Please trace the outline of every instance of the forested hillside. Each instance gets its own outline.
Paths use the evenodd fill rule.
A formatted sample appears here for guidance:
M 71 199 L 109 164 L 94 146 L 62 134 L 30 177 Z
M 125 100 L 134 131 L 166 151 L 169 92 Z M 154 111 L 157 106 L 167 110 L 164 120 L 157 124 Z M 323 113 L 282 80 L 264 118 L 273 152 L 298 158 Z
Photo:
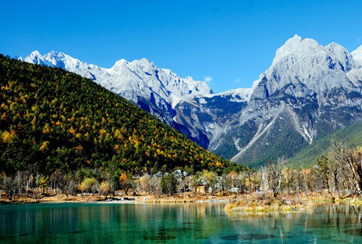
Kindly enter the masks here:
M 315 164 L 318 158 L 323 156 L 327 157 L 330 152 L 335 150 L 334 143 L 343 142 L 350 147 L 358 147 L 362 146 L 362 122 L 358 122 L 358 123 L 342 129 L 325 137 L 314 142 L 293 157 L 288 160 L 290 165 L 298 168 L 301 166 L 305 167 L 305 166 L 309 167 Z
M 19 170 L 25 170 L 49 175 L 58 170 L 62 172 L 70 172 L 74 170 L 87 168 L 92 169 L 100 169 L 118 177 L 125 171 L 131 174 L 138 174 L 143 172 L 154 173 L 160 170 L 165 171 L 171 171 L 177 168 L 193 172 L 205 169 L 221 173 L 233 170 L 243 170 L 242 166 L 230 162 L 212 154 L 191 141 L 171 127 L 166 125 L 128 101 L 98 85 L 90 80 L 58 68 L 53 68 L 30 64 L 5 57 L 0 54 L 0 80 L 1 84 L 0 97 L 0 171 L 10 175 Z

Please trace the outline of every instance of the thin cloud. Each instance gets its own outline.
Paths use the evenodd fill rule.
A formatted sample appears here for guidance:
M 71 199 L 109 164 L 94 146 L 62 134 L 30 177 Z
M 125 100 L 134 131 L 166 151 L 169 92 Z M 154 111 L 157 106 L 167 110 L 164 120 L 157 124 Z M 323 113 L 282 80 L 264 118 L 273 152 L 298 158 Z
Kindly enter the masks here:
M 204 81 L 207 83 L 211 82 L 213 79 L 213 78 L 209 76 L 205 76 Z
M 236 84 L 241 84 L 241 77 L 239 77 L 235 79 L 234 82 Z

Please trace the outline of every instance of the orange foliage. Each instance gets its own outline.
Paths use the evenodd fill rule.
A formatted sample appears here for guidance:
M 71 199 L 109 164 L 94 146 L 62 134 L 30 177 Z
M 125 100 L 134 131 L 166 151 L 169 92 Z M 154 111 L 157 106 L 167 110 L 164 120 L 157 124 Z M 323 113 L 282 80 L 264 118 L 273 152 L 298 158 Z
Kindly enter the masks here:
M 129 181 L 128 180 L 128 178 L 126 173 L 125 170 L 119 178 L 119 182 L 122 183 Z

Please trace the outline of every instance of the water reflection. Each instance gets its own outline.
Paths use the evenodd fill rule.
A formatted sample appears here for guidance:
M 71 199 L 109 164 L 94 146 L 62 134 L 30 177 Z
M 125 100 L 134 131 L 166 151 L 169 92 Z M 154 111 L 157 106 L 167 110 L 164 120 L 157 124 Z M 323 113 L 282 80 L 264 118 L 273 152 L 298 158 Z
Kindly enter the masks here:
M 249 231 L 258 230 L 258 233 L 267 233 L 273 235 L 280 241 L 287 239 L 293 239 L 293 243 L 313 242 L 322 243 L 327 243 L 332 241 L 343 242 L 349 242 L 360 241 L 362 244 L 362 238 L 361 221 L 362 211 L 361 207 L 337 205 L 332 205 L 328 206 L 320 206 L 304 212 L 275 213 L 260 215 L 247 215 L 234 213 L 229 216 L 231 225 L 233 224 L 235 230 L 239 228 L 238 235 L 244 234 Z M 246 232 L 245 226 L 250 226 Z
M 197 204 L 141 205 L 93 204 L 45 204 L 37 205 L 0 206 L 0 243 L 146 243 L 282 243 L 287 242 L 299 243 L 362 242 L 362 232 L 361 223 L 362 209 L 358 207 L 333 205 L 325 207 L 320 207 L 304 212 L 294 212 L 283 214 L 251 215 L 227 214 L 223 211 L 224 205 L 220 204 Z

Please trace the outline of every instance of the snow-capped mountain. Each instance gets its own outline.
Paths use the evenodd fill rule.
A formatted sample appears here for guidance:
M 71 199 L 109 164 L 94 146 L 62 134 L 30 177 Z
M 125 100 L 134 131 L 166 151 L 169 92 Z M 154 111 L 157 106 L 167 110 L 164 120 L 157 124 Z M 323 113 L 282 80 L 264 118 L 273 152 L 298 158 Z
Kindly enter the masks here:
M 283 155 L 287 157 L 292 156 L 310 143 L 336 130 L 362 120 L 362 46 L 351 53 L 338 44 L 332 43 L 326 46 L 319 45 L 314 39 L 303 39 L 296 35 L 279 48 L 271 65 L 254 84 L 252 88 L 233 90 L 214 95 L 206 82 L 194 81 L 191 77 L 181 78 L 169 70 L 156 67 L 154 63 L 144 59 L 129 62 L 123 59 L 116 62 L 114 66 L 108 69 L 84 63 L 63 53 L 52 52 L 43 56 L 35 51 L 23 60 L 28 62 L 59 67 L 92 79 L 99 84 L 135 103 L 177 129 L 209 150 L 234 161 L 249 164 L 265 163 Z
M 362 44 L 361 46 L 352 52 L 351 53 L 351 54 L 356 62 L 358 62 L 359 65 L 362 66 Z
M 189 100 L 196 96 L 208 96 L 212 94 L 210 87 L 204 82 L 194 80 L 190 77 L 182 78 L 169 70 L 156 67 L 154 63 L 149 61 L 145 58 L 131 62 L 122 59 L 118 61 L 110 68 L 103 68 L 96 65 L 85 63 L 66 54 L 53 51 L 43 56 L 38 51 L 34 51 L 23 60 L 27 62 L 54 67 L 59 67 L 68 71 L 76 73 L 84 77 L 92 79 L 93 81 L 131 101 L 170 125 L 180 130 L 188 136 L 206 147 L 208 142 L 203 143 L 198 140 L 199 137 L 204 137 L 197 131 L 189 131 L 182 123 L 177 123 L 174 118 L 176 114 L 174 108 L 180 101 Z
M 232 141 L 234 145 L 227 145 L 228 150 L 233 152 L 232 160 L 239 162 L 253 162 L 258 161 L 263 162 L 274 159 L 278 156 L 291 156 L 310 143 L 338 129 L 362 120 L 362 70 L 358 60 L 339 44 L 333 43 L 326 46 L 319 45 L 314 39 L 303 39 L 297 35 L 290 39 L 278 50 L 271 66 L 261 76 L 248 104 L 239 115 L 236 121 L 219 137 L 217 141 Z M 210 144 L 210 149 L 220 153 L 219 146 Z M 358 50 L 353 53 L 357 56 Z M 263 157 L 259 157 L 262 153 Z

